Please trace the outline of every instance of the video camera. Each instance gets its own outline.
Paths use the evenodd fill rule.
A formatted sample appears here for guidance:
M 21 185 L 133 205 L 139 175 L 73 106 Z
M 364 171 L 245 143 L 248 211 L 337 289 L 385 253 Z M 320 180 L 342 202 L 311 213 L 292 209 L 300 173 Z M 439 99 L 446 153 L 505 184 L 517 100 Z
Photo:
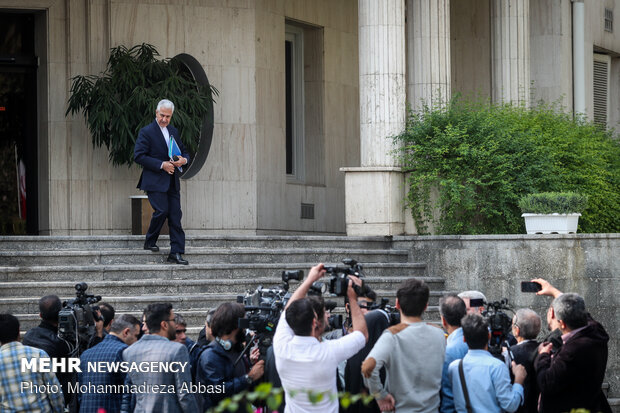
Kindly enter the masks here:
M 69 343 L 72 348 L 71 355 L 78 356 L 87 349 L 90 342 L 95 334 L 95 322 L 103 320 L 97 313 L 98 307 L 91 305 L 100 301 L 102 296 L 97 296 L 86 294 L 88 286 L 84 281 L 75 285 L 76 294 L 76 298 L 64 302 L 59 314 L 58 336 L 62 339 Z
M 343 314 L 333 314 L 328 317 L 328 322 L 325 331 L 329 331 L 341 329 L 344 323 L 344 319 Z M 337 306 L 337 302 L 333 301 L 325 301 L 325 310 L 330 312 L 334 310 Z
M 364 276 L 362 267 L 355 259 L 348 258 L 341 261 L 348 267 L 330 266 L 325 266 L 326 273 L 331 275 L 328 284 L 328 290 L 330 294 L 341 297 L 345 297 L 347 294 L 349 279 L 349 275 L 355 276 L 361 278 Z M 363 281 L 361 286 L 354 284 L 353 287 L 358 296 L 364 296 L 372 290 Z M 318 281 L 313 284 L 313 290 L 318 291 L 326 292 L 324 283 Z
M 507 343 L 508 334 L 510 333 L 513 319 L 501 310 L 507 310 L 513 312 L 513 310 L 508 304 L 508 299 L 505 298 L 500 301 L 486 303 L 482 316 L 485 317 L 488 322 L 491 333 L 491 337 L 489 343 L 489 352 L 494 356 L 501 359 L 502 349 L 503 346 L 510 347 Z
M 389 298 L 382 298 L 379 303 L 372 304 L 369 308 L 369 310 L 380 310 L 384 312 L 388 316 L 389 320 L 389 325 L 392 326 L 399 324 L 401 320 L 400 315 L 400 311 L 396 307 L 389 304 Z
M 239 319 L 238 326 L 242 329 L 246 329 L 254 331 L 259 342 L 259 347 L 261 355 L 265 354 L 266 349 L 271 346 L 274 333 L 282 311 L 286 306 L 292 294 L 289 291 L 289 281 L 294 280 L 299 281 L 303 279 L 304 273 L 302 270 L 282 271 L 282 283 L 279 287 L 270 289 L 259 286 L 253 291 L 248 291 L 245 295 L 237 297 L 237 302 L 245 305 L 246 317 Z

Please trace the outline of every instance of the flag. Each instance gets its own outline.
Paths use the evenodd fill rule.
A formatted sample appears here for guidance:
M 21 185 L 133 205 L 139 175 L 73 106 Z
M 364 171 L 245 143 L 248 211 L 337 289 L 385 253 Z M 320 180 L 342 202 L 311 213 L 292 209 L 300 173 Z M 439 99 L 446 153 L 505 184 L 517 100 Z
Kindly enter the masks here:
M 169 158 L 172 159 L 175 155 L 177 156 L 181 156 L 181 151 L 173 136 L 170 136 L 169 149 Z M 178 167 L 179 171 L 181 172 L 183 171 L 182 167 Z

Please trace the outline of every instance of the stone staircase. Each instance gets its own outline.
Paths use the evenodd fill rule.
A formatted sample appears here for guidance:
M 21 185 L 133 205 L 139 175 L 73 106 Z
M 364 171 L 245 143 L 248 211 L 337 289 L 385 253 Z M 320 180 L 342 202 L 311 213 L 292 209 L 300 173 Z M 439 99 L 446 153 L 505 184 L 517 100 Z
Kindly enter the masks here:
M 431 299 L 426 317 L 429 321 L 438 321 L 438 299 L 444 289 L 444 279 L 435 277 L 427 277 L 425 263 L 415 262 L 408 250 L 393 248 L 392 239 L 381 237 L 306 236 L 188 236 L 185 256 L 191 263 L 187 266 L 167 264 L 168 237 L 162 236 L 159 243 L 163 249 L 158 253 L 142 250 L 143 236 L 53 236 L 49 237 L 0 237 L 0 313 L 8 312 L 18 316 L 24 331 L 38 324 L 38 300 L 42 295 L 57 294 L 63 301 L 75 296 L 74 285 L 79 282 L 88 282 L 88 293 L 102 296 L 102 300 L 111 303 L 118 313 L 130 313 L 139 317 L 148 303 L 168 301 L 174 304 L 175 312 L 184 316 L 193 336 L 202 327 L 207 309 L 226 301 L 235 301 L 237 296 L 260 285 L 270 287 L 281 284 L 281 270 L 308 270 L 313 264 L 340 265 L 343 258 L 353 258 L 363 265 L 366 280 L 380 297 L 386 297 L 394 304 L 395 291 L 400 283 L 410 277 L 422 277 L 431 287 Z M 292 280 L 291 289 L 296 288 L 297 282 Z

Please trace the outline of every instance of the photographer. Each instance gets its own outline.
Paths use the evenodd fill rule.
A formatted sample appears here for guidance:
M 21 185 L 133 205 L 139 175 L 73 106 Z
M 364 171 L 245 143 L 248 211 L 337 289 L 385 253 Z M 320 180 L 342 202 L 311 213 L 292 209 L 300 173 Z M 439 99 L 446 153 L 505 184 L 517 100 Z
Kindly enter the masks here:
M 315 335 L 321 324 L 311 302 L 306 296 L 312 284 L 325 275 L 325 269 L 322 263 L 311 269 L 306 280 L 302 283 L 291 297 L 279 321 L 274 338 L 273 346 L 277 369 L 285 391 L 286 399 L 285 412 L 319 412 L 334 413 L 338 412 L 338 398 L 329 397 L 337 394 L 336 377 L 337 373 L 336 366 L 342 361 L 352 356 L 365 346 L 368 336 L 366 324 L 362 313 L 357 303 L 357 295 L 352 284 L 359 286 L 363 283 L 356 277 L 349 275 L 347 293 L 351 309 L 353 332 L 339 339 L 320 342 Z M 325 394 L 323 398 L 313 405 L 308 398 L 308 391 Z
M 39 301 L 39 315 L 42 320 L 38 326 L 29 330 L 25 335 L 23 339 L 23 344 L 29 346 L 38 348 L 43 350 L 52 358 L 66 358 L 70 356 L 71 351 L 67 342 L 58 337 L 58 316 L 62 306 L 61 302 L 58 296 L 54 295 L 48 295 L 43 297 Z M 72 379 L 72 373 L 64 373 L 58 372 L 56 375 L 63 388 L 65 404 L 69 404 L 72 398 L 71 393 L 68 392 L 68 384 Z
M 259 360 L 250 369 L 250 361 L 244 356 L 240 356 L 243 349 L 244 331 L 238 327 L 239 322 L 245 315 L 244 305 L 237 303 L 223 303 L 216 310 L 211 320 L 211 330 L 215 339 L 201 354 L 197 368 L 196 381 L 205 385 L 224 385 L 224 393 L 206 393 L 202 395 L 201 399 L 202 406 L 200 412 L 216 406 L 222 400 L 240 392 L 248 388 L 257 380 L 262 377 L 264 370 L 264 361 Z M 251 358 L 257 359 L 257 349 Z
M 556 297 L 551 304 L 551 317 L 556 320 L 562 334 L 561 338 L 563 343 L 555 355 L 551 356 L 552 343 L 543 343 L 539 349 L 539 355 L 534 364 L 537 376 L 537 382 L 541 393 L 540 404 L 540 411 L 544 413 L 569 411 L 582 408 L 594 412 L 607 412 L 612 411 L 601 389 L 607 363 L 609 337 L 602 325 L 594 320 L 586 310 L 584 298 L 574 293 L 563 293 L 543 279 L 535 279 L 543 288 L 536 294 Z

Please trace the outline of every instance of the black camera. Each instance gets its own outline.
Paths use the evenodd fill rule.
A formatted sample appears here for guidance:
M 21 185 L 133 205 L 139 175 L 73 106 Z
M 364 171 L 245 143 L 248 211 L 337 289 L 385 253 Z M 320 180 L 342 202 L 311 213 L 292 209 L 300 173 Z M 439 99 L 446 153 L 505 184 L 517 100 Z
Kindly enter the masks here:
M 343 314 L 331 314 L 328 318 L 327 327 L 326 325 L 325 332 L 329 331 L 341 329 L 344 323 L 344 319 Z M 330 312 L 334 310 L 337 306 L 337 302 L 333 301 L 325 301 L 325 310 Z
M 385 313 L 389 320 L 389 325 L 392 326 L 399 324 L 401 321 L 400 315 L 400 311 L 396 307 L 389 304 L 389 298 L 382 298 L 379 303 L 373 304 L 369 307 L 369 310 L 380 310 Z
M 289 281 L 294 280 L 299 281 L 303 279 L 304 273 L 301 269 L 293 271 L 283 271 L 281 276 L 282 284 L 275 288 L 265 288 L 258 286 L 254 291 L 250 290 L 243 296 L 237 296 L 237 302 L 245 305 L 246 317 L 239 319 L 238 328 L 252 330 L 255 334 L 254 339 L 258 340 L 261 353 L 263 356 L 266 350 L 272 343 L 274 333 L 281 314 L 292 294 L 289 291 Z
M 97 314 L 98 307 L 91 305 L 100 301 L 102 296 L 97 296 L 86 294 L 88 286 L 84 281 L 75 285 L 76 294 L 76 298 L 64 302 L 59 314 L 58 336 L 72 346 L 72 356 L 79 355 L 88 348 L 88 346 L 96 332 L 95 323 L 103 319 Z
M 508 299 L 505 298 L 500 301 L 490 302 L 486 304 L 485 309 L 482 313 L 482 316 L 485 317 L 489 325 L 491 336 L 489 343 L 489 352 L 494 356 L 498 358 L 503 359 L 501 355 L 503 346 L 509 347 L 506 343 L 511 330 L 512 322 L 512 318 L 506 314 L 503 310 L 505 310 L 513 312 L 513 310 L 508 304 Z
M 346 296 L 349 282 L 349 275 L 361 278 L 364 276 L 362 266 L 354 259 L 347 258 L 342 261 L 347 267 L 333 266 L 325 266 L 326 273 L 331 275 L 328 284 L 328 292 L 334 295 L 342 297 Z M 354 284 L 353 287 L 358 296 L 366 296 L 371 290 L 363 281 L 361 286 Z M 318 282 L 313 284 L 319 284 Z

